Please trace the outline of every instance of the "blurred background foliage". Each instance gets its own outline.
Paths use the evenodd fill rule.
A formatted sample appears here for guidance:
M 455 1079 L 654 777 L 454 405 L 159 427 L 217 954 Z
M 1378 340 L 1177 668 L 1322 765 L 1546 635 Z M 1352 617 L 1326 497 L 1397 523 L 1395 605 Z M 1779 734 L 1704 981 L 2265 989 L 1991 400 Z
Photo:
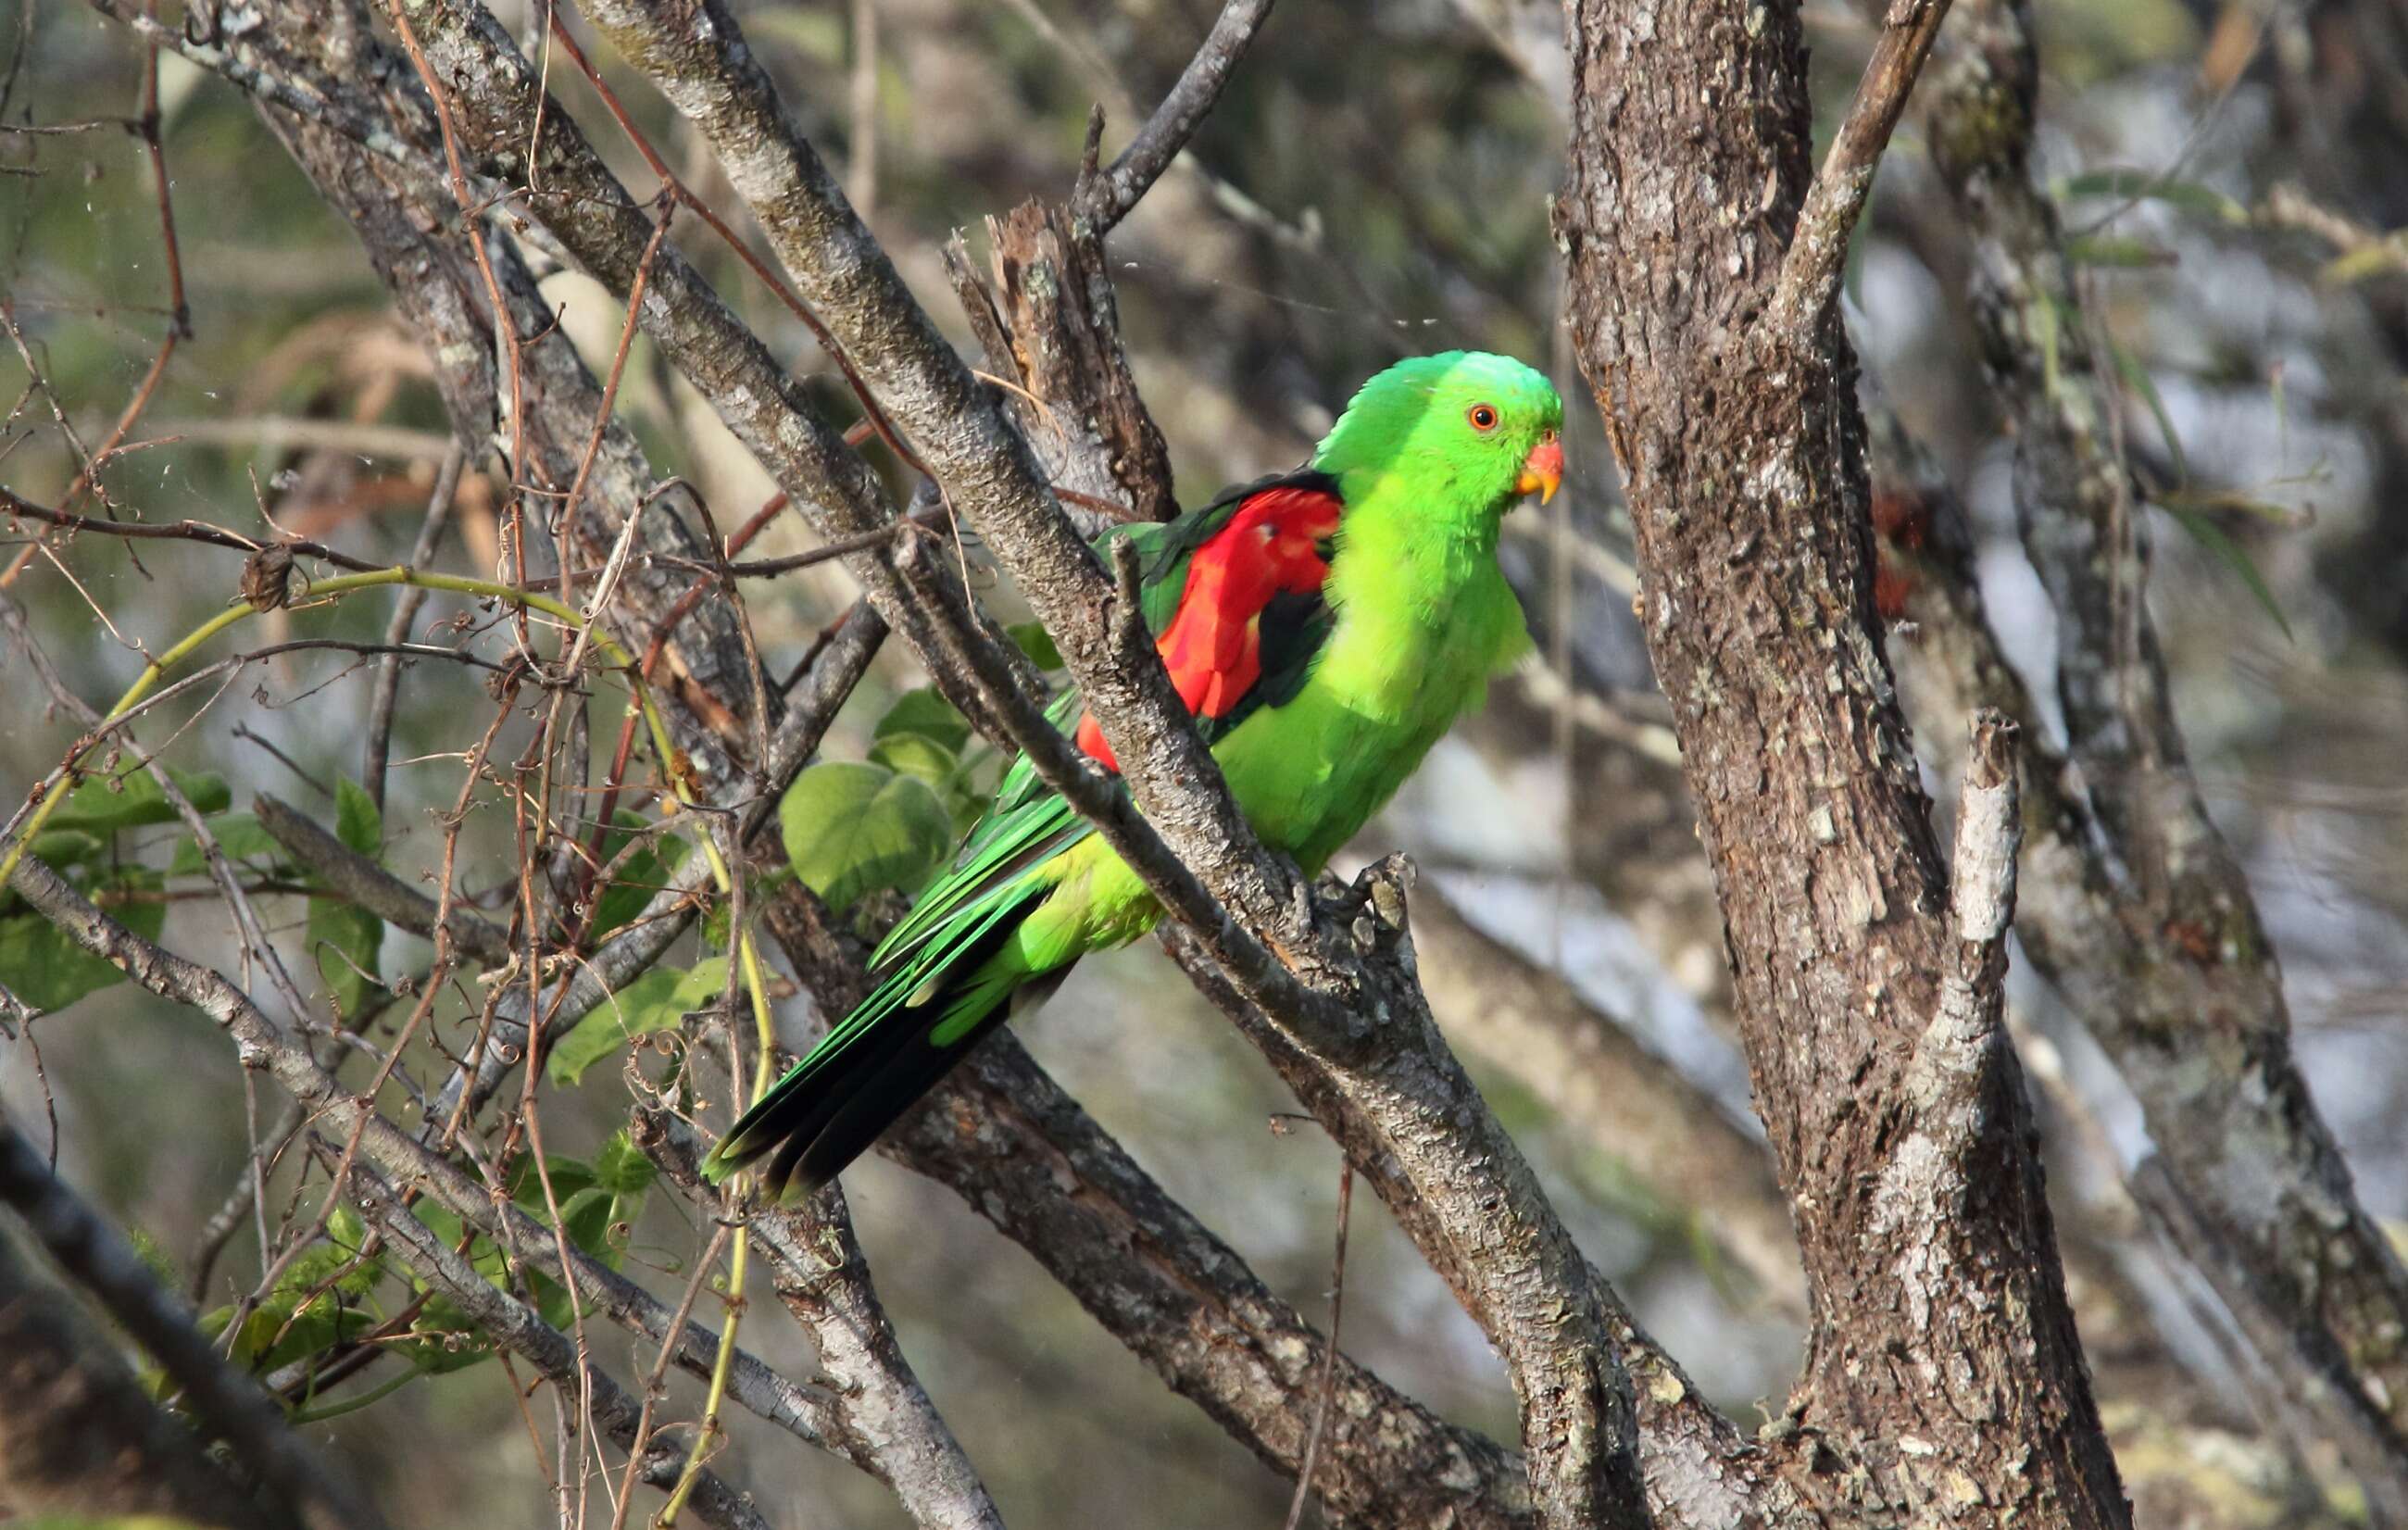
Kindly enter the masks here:
M 2048 0 L 2040 165 L 2081 240 L 2086 313 L 2119 358 L 2128 453 L 2155 497 L 2153 609 L 2172 659 L 2195 765 L 2223 825 L 2247 857 L 2286 972 L 2303 1061 L 2378 1218 L 2406 1214 L 2408 908 L 2408 28 L 2378 4 Z M 1547 201 L 1560 176 L 1564 65 L 1545 11 L 1498 0 L 1293 1 L 1278 8 L 1188 157 L 1111 241 L 1123 316 L 1145 394 L 1169 438 L 1183 498 L 1297 462 L 1357 380 L 1398 355 L 1464 345 L 1517 352 L 1553 369 L 1573 401 L 1569 493 L 1512 522 L 1509 550 L 1542 655 L 1438 756 L 1361 847 L 1412 849 L 1475 921 L 1574 979 L 1745 1116 L 1747 1087 L 1722 1013 L 1719 931 L 1678 796 L 1660 790 L 1670 741 L 1628 613 L 1629 546 L 1612 463 L 1561 342 Z M 118 514 L 307 534 L 376 561 L 406 558 L 448 429 L 427 367 L 352 240 L 235 92 L 165 58 L 160 101 L 191 330 L 103 484 Z M 787 98 L 933 311 L 957 322 L 937 252 L 952 231 L 1070 183 L 1090 104 L 1106 104 L 1108 152 L 1176 75 L 1216 8 L 1203 0 L 854 0 L 737 7 Z M 847 1178 L 882 1291 L 926 1385 L 1017 1523 L 1177 1526 L 1276 1523 L 1287 1489 L 1106 1337 L 1021 1253 L 940 1189 L 876 1159 Z M 78 5 L 0 1 L 0 286 L 31 358 L 0 345 L 0 476 L 31 500 L 54 502 L 141 381 L 167 328 L 165 250 L 135 111 L 142 57 L 124 33 Z M 1025 1036 L 1041 1060 L 1181 1198 L 1311 1316 L 1325 1314 L 1338 1160 L 1254 1055 L 1148 947 L 1088 964 Z M 213 1026 L 115 986 L 0 1048 L 0 1098 L 22 1122 L 55 1113 L 64 1165 L 178 1266 L 247 1162 L 245 1080 Z M 1961 310 L 1968 250 L 1909 117 L 1853 263 L 1850 318 L 1871 379 L 1947 470 L 1979 528 L 1985 585 L 2006 640 L 2046 697 L 2054 638 L 2012 528 L 2010 463 Z M 2151 1255 L 2116 1185 L 2143 1145 L 2137 1116 L 2086 1041 L 2026 984 L 2020 1018 L 2069 1243 L 2102 1248 L 2118 1289 L 2076 1292 L 2128 1470 L 2169 1414 L 2197 1433 L 2241 1427 L 2221 1337 Z M 1799 1346 L 1799 1317 L 1714 1250 L 1714 1185 L 1665 1188 L 1553 1114 L 1507 1072 L 1481 1076 L 1589 1251 L 1720 1406 L 1777 1408 Z M 547 1512 L 541 1467 L 501 1370 L 466 1365 L 322 1423 L 403 1524 L 532 1523 Z M 230 596 L 236 561 L 190 547 L 83 539 L 7 583 L 70 686 L 99 704 Z M 268 790 L 327 820 L 356 759 L 366 673 L 345 655 L 292 654 L 248 673 L 218 705 L 144 732 L 179 768 L 224 776 L 236 810 Z M 1355 1201 L 1344 1348 L 1443 1413 L 1511 1437 L 1511 1396 L 1482 1339 L 1368 1195 Z M 457 780 L 466 675 L 420 666 L 406 679 L 380 853 L 407 878 L 428 868 Z M 688 477 L 729 523 L 766 501 L 772 486 L 641 339 L 620 399 L 660 474 Z M 738 1420 L 734 1468 L 784 1523 L 901 1523 L 876 1483 Z M 13 801 L 78 736 L 13 652 L 0 670 L 0 774 Z M 680 242 L 749 321 L 846 416 L 826 359 L 725 250 L 686 224 Z M 751 593 L 771 669 L 783 674 L 851 594 L 829 566 Z M 707 1233 L 673 1196 L 648 1195 L 624 1234 L 624 1262 L 673 1296 Z M 619 1068 L 606 1062 L 549 1108 L 552 1139 L 592 1160 L 625 1120 Z M 707 151 L 601 49 L 602 64 L 695 190 L 732 209 Z M 879 718 L 922 678 L 891 644 L 824 756 L 864 760 Z M 1853 10 L 1809 8 L 1825 114 L 1844 103 L 1867 40 Z M 176 950 L 222 951 L 224 912 L 198 880 L 150 876 Z M 2242 1468 L 2193 1472 L 2226 1523 L 2283 1523 L 2288 1489 Z M 590 280 L 560 271 L 546 289 L 587 354 L 607 359 L 623 314 Z M 493 568 L 497 481 L 471 475 L 446 567 Z M 507 814 L 483 813 L 463 838 L 464 886 L 501 892 L 511 877 Z M 2200 1387 L 2119 1370 L 2118 1324 L 2147 1320 Z M 634 186 L 650 182 L 580 81 L 561 68 L 552 85 Z M 265 641 L 303 629 L 373 638 L 384 606 L 263 617 Z M 168 874 L 180 828 L 123 829 L 109 854 Z M 215 1308 L 258 1275 L 257 1239 L 236 1237 L 202 1305 Z M 803 1341 L 772 1310 L 747 1341 L 808 1376 Z M 270 904 L 294 952 L 312 943 L 300 899 Z M 415 971 L 424 944 L 389 933 L 382 969 Z M 810 545 L 790 517 L 754 546 L 771 556 Z M 535 52 L 529 6 L 495 6 Z

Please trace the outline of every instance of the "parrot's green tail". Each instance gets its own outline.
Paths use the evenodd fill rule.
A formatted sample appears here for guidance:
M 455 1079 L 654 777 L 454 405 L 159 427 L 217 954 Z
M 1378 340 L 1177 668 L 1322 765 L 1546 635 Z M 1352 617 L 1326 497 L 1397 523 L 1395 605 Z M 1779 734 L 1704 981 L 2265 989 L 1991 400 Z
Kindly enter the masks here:
M 1047 890 L 1031 884 L 1022 896 L 987 912 L 975 927 L 895 972 L 738 1120 L 701 1165 L 705 1178 L 714 1183 L 757 1165 L 764 1191 L 783 1203 L 806 1197 L 829 1182 L 1020 1006 L 1019 999 L 1050 992 L 1055 972 L 1033 981 L 1010 948 L 1012 936 Z

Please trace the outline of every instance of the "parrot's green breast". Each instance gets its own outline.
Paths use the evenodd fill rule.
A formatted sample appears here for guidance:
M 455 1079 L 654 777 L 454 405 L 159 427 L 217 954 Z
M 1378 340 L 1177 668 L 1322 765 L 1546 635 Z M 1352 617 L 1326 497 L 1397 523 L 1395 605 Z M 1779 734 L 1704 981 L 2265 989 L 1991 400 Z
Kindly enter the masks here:
M 1260 838 L 1313 874 L 1382 808 L 1459 716 L 1480 705 L 1490 679 L 1509 667 L 1530 646 L 1520 605 L 1497 567 L 1493 546 L 1424 543 L 1410 548 L 1354 547 L 1358 557 L 1338 561 L 1328 593 L 1339 620 L 1300 691 L 1283 706 L 1258 711 L 1220 741 L 1213 751 L 1238 803 Z M 1086 950 L 1123 944 L 1150 930 L 1161 911 L 1139 878 L 1101 836 L 1090 836 L 1039 873 L 1059 879 L 1056 893 L 1021 927 L 1010 961 L 1041 972 Z M 1358 538 L 1379 537 L 1385 523 L 1366 517 Z

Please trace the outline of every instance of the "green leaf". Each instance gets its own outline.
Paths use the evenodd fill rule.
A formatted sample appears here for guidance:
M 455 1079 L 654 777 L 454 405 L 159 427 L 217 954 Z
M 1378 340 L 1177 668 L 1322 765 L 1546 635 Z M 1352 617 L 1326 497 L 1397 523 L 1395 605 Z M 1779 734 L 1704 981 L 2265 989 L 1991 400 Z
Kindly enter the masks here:
M 446 1247 L 458 1248 L 465 1230 L 462 1221 L 455 1212 L 427 1197 L 421 1197 L 411 1208 L 412 1214 L 425 1225 Z
M 181 1285 L 182 1273 L 174 1258 L 152 1234 L 139 1225 L 130 1225 L 125 1228 L 128 1240 L 139 1260 L 164 1288 L 175 1289 Z
M 2297 640 L 2273 594 L 2248 553 L 2208 517 L 2191 510 L 2161 506 L 2203 549 L 2226 565 L 2249 591 L 2288 640 Z
M 2090 196 L 2129 201 L 2153 200 L 2236 225 L 2245 224 L 2251 220 L 2245 206 L 2202 183 L 2173 179 L 2133 168 L 2113 168 L 2078 175 L 2057 184 L 2056 193 L 2059 201 Z
M 409 1282 L 412 1292 L 427 1295 L 407 1338 L 392 1346 L 421 1371 L 436 1375 L 463 1368 L 490 1357 L 494 1347 L 480 1327 L 450 1296 L 430 1293 L 425 1281 L 411 1274 Z M 460 1249 L 465 1229 L 457 1214 L 427 1198 L 422 1198 L 410 1210 L 447 1248 Z M 499 1252 L 489 1240 L 480 1236 L 469 1240 L 467 1256 L 477 1271 L 498 1286 L 504 1285 L 505 1265 Z
M 2327 285 L 2347 285 L 2372 277 L 2395 273 L 2408 267 L 2408 240 L 2397 232 L 2350 250 L 2329 263 L 2318 271 L 2317 281 Z
M 216 818 L 208 826 L 229 860 L 268 867 L 284 865 L 283 850 L 261 826 L 255 815 L 249 813 L 228 813 Z M 179 839 L 166 874 L 173 876 L 195 876 L 207 873 L 207 864 L 197 838 L 188 835 Z
M 594 1172 L 596 1184 L 623 1198 L 642 1194 L 654 1182 L 656 1167 L 630 1140 L 624 1129 L 615 1132 L 597 1151 L 594 1160 Z
M 549 1277 L 538 1272 L 529 1271 L 528 1283 L 534 1296 L 537 1310 L 546 1323 L 558 1329 L 566 1331 L 570 1329 L 576 1318 L 568 1292 Z
M 474 1321 L 449 1297 L 438 1294 L 427 1297 L 409 1331 L 411 1337 L 392 1346 L 418 1369 L 428 1374 L 441 1374 L 462 1369 L 489 1358 L 495 1351 L 493 1344 Z
M 380 809 L 363 787 L 347 777 L 338 777 L 337 783 L 337 836 L 347 847 L 372 860 L 380 860 L 382 835 Z
M 982 791 L 977 788 L 968 774 L 954 778 L 941 796 L 951 822 L 955 843 L 965 838 L 985 814 L 991 805 L 992 790 Z
M 554 1046 L 547 1063 L 548 1075 L 558 1087 L 576 1087 L 587 1068 L 619 1051 L 638 1036 L 678 1027 L 685 1014 L 715 1001 L 725 986 L 727 961 L 721 957 L 704 960 L 686 971 L 657 965 L 624 986 L 582 1020 Z
M 580 1192 L 593 1188 L 596 1182 L 593 1165 L 582 1159 L 558 1154 L 545 1156 L 543 1175 L 537 1174 L 532 1154 L 520 1156 L 505 1180 L 505 1188 L 514 1202 L 531 1212 L 548 1213 L 545 1180 L 549 1179 L 551 1196 L 564 1204 Z
M 43 1013 L 62 1009 L 84 995 L 121 981 L 125 974 L 110 963 L 89 953 L 41 915 L 20 906 L 20 910 L 0 918 L 0 980 L 29 1007 Z M 146 940 L 156 941 L 164 927 L 166 910 L 164 903 L 150 901 L 116 905 L 104 909 L 111 918 Z M 156 875 L 129 868 L 125 875 L 81 889 L 88 896 L 116 887 L 153 887 L 159 882 Z
M 348 1206 L 338 1206 L 330 1216 L 326 1237 L 329 1244 L 349 1257 L 360 1255 L 368 1247 L 368 1231 L 362 1218 Z M 368 1295 L 383 1274 L 381 1255 L 372 1255 L 364 1260 L 358 1267 L 338 1280 L 337 1290 L 356 1298 Z
M 366 1230 L 357 1218 L 339 1215 L 330 1220 L 327 1238 L 303 1251 L 290 1264 L 266 1299 L 247 1320 L 232 1351 L 237 1360 L 264 1373 L 320 1354 L 367 1330 L 375 1321 L 366 1312 L 349 1307 L 346 1299 L 366 1295 L 382 1273 L 374 1262 L 359 1262 Z M 232 1310 L 213 1315 L 208 1325 L 221 1332 Z
M 666 885 L 689 851 L 686 841 L 673 835 L 660 834 L 631 856 L 600 894 L 595 915 L 594 935 L 597 939 L 636 919 L 662 886 Z M 603 841 L 602 861 L 607 865 L 617 856 L 637 832 L 647 827 L 647 821 L 637 813 L 622 810 L 614 815 L 613 826 Z
M 319 973 L 340 1015 L 348 1017 L 357 1014 L 372 994 L 381 991 L 377 979 L 384 925 L 375 914 L 333 897 L 310 897 L 308 904 L 307 935 L 316 957 Z
M 120 829 L 173 822 L 177 815 L 154 779 L 140 765 L 127 765 L 112 776 L 94 776 L 76 788 L 45 826 L 52 830 L 78 829 L 104 836 Z M 210 773 L 186 773 L 168 766 L 167 774 L 197 811 L 206 816 L 224 811 L 231 804 L 231 792 L 222 777 Z
M 2264 521 L 2282 530 L 2298 530 L 2312 522 L 2311 512 L 2272 500 L 2258 498 L 2242 491 L 2203 487 L 2182 487 L 2151 496 L 2154 502 L 2164 508 L 2188 510 L 2214 514 L 2238 513 Z
M 2081 235 L 2067 236 L 2064 249 L 2069 261 L 2079 265 L 2129 269 L 2143 269 L 2169 266 L 2179 263 L 2172 251 L 2141 237 L 2108 235 Z
M 797 876 L 840 914 L 865 894 L 881 889 L 916 886 L 941 864 L 953 846 L 953 826 L 939 797 L 924 780 L 874 765 L 839 763 L 816 765 L 803 772 L 780 805 L 781 827 L 788 857 Z
M 1007 628 L 1007 634 L 1040 671 L 1053 672 L 1064 668 L 1065 665 L 1056 644 L 1039 622 L 1030 622 L 1014 624 Z
M 597 1185 L 583 1189 L 561 1203 L 562 1225 L 573 1246 L 598 1257 L 614 1268 L 618 1267 L 624 1249 L 615 1245 L 609 1233 L 615 1219 L 616 1196 Z
M 79 830 L 47 830 L 33 839 L 29 848 L 32 854 L 57 869 L 62 870 L 98 858 L 108 847 L 108 841 L 96 836 Z
M 955 753 L 968 742 L 970 729 L 963 716 L 932 687 L 921 687 L 904 693 L 874 726 L 873 736 L 881 739 L 896 733 L 915 733 L 927 736 Z
M 892 732 L 878 738 L 867 754 L 870 762 L 915 778 L 942 792 L 959 765 L 958 752 L 935 737 L 915 732 Z
M 2186 481 L 2188 477 L 2186 462 L 2182 444 L 2151 374 L 2129 350 L 2110 337 L 2107 343 L 2114 365 L 2124 383 L 2140 395 L 2152 414 L 2169 453 L 2177 479 Z

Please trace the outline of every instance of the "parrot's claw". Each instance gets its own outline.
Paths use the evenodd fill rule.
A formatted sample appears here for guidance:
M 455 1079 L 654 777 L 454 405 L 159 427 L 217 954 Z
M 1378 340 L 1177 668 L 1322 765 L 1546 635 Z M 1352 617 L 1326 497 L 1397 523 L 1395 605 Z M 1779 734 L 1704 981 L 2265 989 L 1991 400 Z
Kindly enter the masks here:
M 1321 909 L 1345 927 L 1357 948 L 1365 956 L 1394 942 L 1408 927 L 1407 892 L 1417 879 L 1417 869 L 1408 856 L 1394 853 L 1366 867 L 1351 884 L 1326 871 L 1313 889 Z

